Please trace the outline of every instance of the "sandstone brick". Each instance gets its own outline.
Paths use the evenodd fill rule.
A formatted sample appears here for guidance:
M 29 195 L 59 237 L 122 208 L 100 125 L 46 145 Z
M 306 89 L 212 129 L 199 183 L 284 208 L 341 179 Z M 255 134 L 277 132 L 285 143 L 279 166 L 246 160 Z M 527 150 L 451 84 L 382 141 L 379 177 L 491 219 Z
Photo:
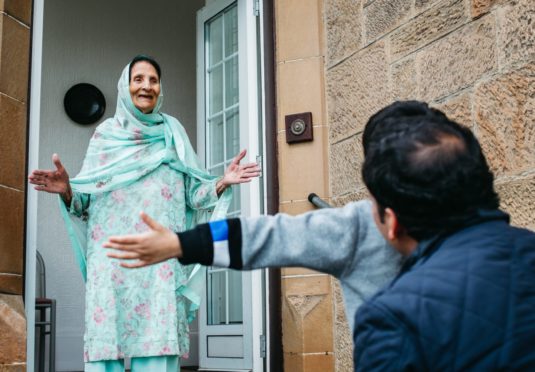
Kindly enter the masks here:
M 335 354 L 335 370 L 338 372 L 349 372 L 354 371 L 353 358 L 353 349 L 352 330 L 349 329 L 345 311 L 344 300 L 340 284 L 338 280 L 333 280 L 333 292 L 335 300 L 335 342 L 334 346 Z
M 326 71 L 328 120 L 330 128 L 329 138 L 331 143 L 350 136 L 362 130 L 369 117 L 387 104 L 391 102 L 391 95 L 388 82 L 388 67 L 386 59 L 385 46 L 384 42 L 379 42 L 357 53 L 339 65 Z
M 535 1 L 531 0 L 518 0 L 514 6 L 510 4 L 499 9 L 497 13 L 500 20 L 498 31 L 498 45 L 500 66 L 504 66 L 514 64 L 520 61 L 531 61 L 535 60 Z
M 275 33 L 277 46 L 276 53 L 277 61 L 284 61 L 321 55 L 323 31 L 320 27 L 321 25 L 321 1 L 315 0 L 295 0 L 291 1 L 279 0 L 275 0 L 275 16 L 277 32 Z
M 485 17 L 480 20 L 468 25 L 441 39 L 431 45 L 420 53 L 417 58 L 417 68 L 419 72 L 419 85 L 422 98 L 427 101 L 437 100 L 470 86 L 484 75 L 496 69 L 497 65 L 495 38 L 495 21 L 493 17 Z
M 400 25 L 410 17 L 412 2 L 411 0 L 377 0 L 364 8 L 364 17 L 366 37 L 366 42 L 370 43 L 375 40 L 391 31 Z
M 0 336 L 0 365 L 7 365 L 17 363 L 22 363 L 26 361 L 26 321 L 22 296 L 18 295 L 12 295 L 0 294 Z
M 370 195 L 367 189 L 363 186 L 362 188 L 356 191 L 351 193 L 338 196 L 332 199 L 332 204 L 337 207 L 341 207 L 351 202 L 362 200 L 371 198 L 370 197 Z
M 320 276 L 289 278 L 284 278 L 282 282 L 283 302 L 283 344 L 285 352 L 301 353 L 322 352 L 333 352 L 333 330 L 332 326 L 333 320 L 332 308 L 331 279 L 327 274 Z M 317 324 L 322 323 L 332 325 L 329 327 L 318 327 Z
M 479 84 L 476 88 L 474 96 L 474 108 L 476 131 L 491 167 L 497 176 L 517 174 L 521 172 L 535 168 L 535 63 L 531 63 L 523 68 L 501 75 L 489 81 Z
M 327 54 L 328 66 L 348 56 L 359 49 L 362 39 L 362 14 L 360 1 L 348 0 L 329 0 L 325 2 L 325 18 L 327 45 Z
M 0 16 L 0 27 L 2 31 L 1 38 L 2 38 L 0 56 L 1 60 L 0 69 L 0 92 L 4 93 L 20 101 L 26 102 L 28 91 L 29 59 L 30 51 L 29 47 L 30 37 L 29 28 L 21 24 L 4 14 Z
M 471 128 L 473 128 L 472 107 L 472 91 L 466 91 L 459 95 L 454 97 L 449 98 L 445 101 L 441 103 L 434 106 L 444 112 L 449 118 L 458 122 L 459 123 Z
M 2 209 L 0 213 L 0 273 L 15 274 L 23 274 L 23 244 L 24 222 L 24 193 L 22 192 L 0 186 L 0 205 L 2 205 Z
M 314 141 L 288 145 L 285 140 L 286 132 L 281 132 L 278 136 L 278 140 L 279 158 L 285 160 L 279 162 L 279 180 L 280 184 L 279 197 L 281 202 L 297 200 L 306 200 L 309 194 L 313 192 L 319 195 L 323 196 L 327 195 L 328 185 L 327 174 L 328 170 L 327 157 L 328 135 L 326 127 L 313 127 Z
M 415 9 L 416 13 L 423 11 L 441 0 L 415 0 Z
M 303 357 L 303 370 L 307 372 L 335 372 L 334 365 L 334 356 L 331 354 L 304 354 Z
M 28 25 L 29 25 L 31 21 L 32 7 L 32 0 L 0 0 L 0 10 L 4 11 L 11 16 Z
M 284 364 L 284 369 L 285 371 L 289 371 L 304 372 L 303 367 L 303 355 L 301 354 L 286 352 L 285 351 L 283 356 Z M 283 328 L 283 332 L 284 334 L 284 330 Z
M 4 273 L 0 273 L 0 293 L 11 294 L 23 294 L 23 276 L 20 274 Z
M 312 112 L 313 125 L 324 125 L 326 120 L 325 105 L 325 92 L 323 75 L 324 73 L 324 62 L 322 57 L 317 58 L 310 58 L 278 64 L 277 69 L 277 82 L 278 88 L 277 92 L 278 104 L 278 130 L 285 130 L 285 115 L 303 112 Z
M 27 371 L 26 367 L 26 363 L 17 363 L 15 364 L 0 364 L 0 372 L 25 372 Z
M 409 58 L 392 65 L 390 69 L 393 100 L 400 100 L 417 99 L 418 92 L 416 67 L 414 58 Z
M 330 186 L 333 197 L 341 196 L 341 195 L 357 191 L 363 187 L 360 172 L 363 158 L 361 141 L 360 136 L 355 136 L 331 146 L 330 157 Z
M 390 44 L 392 60 L 396 60 L 426 45 L 448 33 L 469 20 L 465 10 L 464 0 L 446 0 L 442 1 L 401 27 L 397 30 L 393 32 L 390 38 Z
M 527 228 L 535 231 L 535 175 L 531 174 L 530 176 L 502 183 L 496 185 L 496 189 L 501 198 L 501 208 L 510 214 L 511 218 L 511 223 L 516 226 Z
M 471 0 L 471 9 L 470 9 L 472 18 L 476 18 L 479 17 L 487 13 L 496 2 L 496 0 Z
M 26 183 L 25 171 L 26 157 L 26 105 L 11 98 L 0 94 L 0 169 L 3 169 L 0 173 L 0 184 L 21 190 L 24 190 Z

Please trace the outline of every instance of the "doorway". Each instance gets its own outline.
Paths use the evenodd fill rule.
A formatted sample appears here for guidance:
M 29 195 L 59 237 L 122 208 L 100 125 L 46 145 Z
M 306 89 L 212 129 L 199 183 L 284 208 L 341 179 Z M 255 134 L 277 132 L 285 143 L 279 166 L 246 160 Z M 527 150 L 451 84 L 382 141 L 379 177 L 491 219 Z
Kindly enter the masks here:
M 82 126 L 69 120 L 63 110 L 63 96 L 72 85 L 83 82 L 91 83 L 102 91 L 106 99 L 106 109 L 102 120 L 114 115 L 117 95 L 116 86 L 121 70 L 135 54 L 143 53 L 154 56 L 162 66 L 162 80 L 165 97 L 163 111 L 178 118 L 184 126 L 200 157 L 207 161 L 206 151 L 211 151 L 212 143 L 202 140 L 208 135 L 199 123 L 199 112 L 205 110 L 205 96 L 200 97 L 198 75 L 199 58 L 197 17 L 204 9 L 225 2 L 218 0 L 191 0 L 186 2 L 167 0 L 156 0 L 148 7 L 144 0 L 128 0 L 80 2 L 69 0 L 34 0 L 34 8 L 30 124 L 29 169 L 51 168 L 51 154 L 57 152 L 72 177 L 80 169 L 88 142 L 97 124 Z M 39 251 L 44 258 L 47 272 L 47 295 L 57 300 L 57 343 L 56 366 L 58 371 L 83 371 L 84 285 L 72 254 L 69 242 L 60 217 L 55 197 L 30 191 L 28 198 L 28 227 L 26 303 L 33 303 L 35 295 L 35 250 Z M 253 310 L 242 310 L 243 324 L 250 324 L 253 333 L 244 345 L 251 348 L 249 360 L 253 361 L 253 348 L 259 365 L 259 352 L 264 319 L 253 321 L 248 318 L 253 313 L 264 314 L 262 297 L 255 299 L 249 298 Z M 261 213 L 263 194 L 249 186 L 234 195 L 240 202 L 234 205 L 234 215 Z M 239 139 L 233 138 L 230 146 L 248 147 L 253 161 L 261 152 L 259 126 L 253 133 L 239 125 Z M 204 321 L 192 324 L 190 357 L 182 365 L 201 366 L 200 358 L 201 342 L 200 333 L 207 333 Z M 34 327 L 32 321 L 35 315 L 31 306 L 27 306 L 28 332 L 28 367 L 31 371 L 35 365 L 33 355 Z M 255 123 L 259 122 L 258 108 L 241 107 L 238 116 L 233 119 L 239 124 L 256 115 Z M 248 13 L 247 22 L 256 22 L 252 1 L 237 1 L 236 8 Z M 256 286 L 255 293 L 263 293 L 262 273 L 256 273 L 243 282 Z M 228 293 L 226 299 L 228 304 L 240 302 L 253 290 L 243 285 L 241 297 Z M 239 55 L 239 67 L 258 68 L 258 63 Z M 242 80 L 238 80 L 242 92 L 258 95 L 258 88 L 241 88 Z M 238 282 L 236 273 L 226 273 L 228 283 Z M 211 281 L 217 285 L 208 289 L 208 295 L 224 282 Z M 253 364 L 249 364 L 241 369 L 253 369 Z M 259 191 L 262 187 L 258 182 L 254 187 Z M 252 205 L 253 198 L 258 206 Z

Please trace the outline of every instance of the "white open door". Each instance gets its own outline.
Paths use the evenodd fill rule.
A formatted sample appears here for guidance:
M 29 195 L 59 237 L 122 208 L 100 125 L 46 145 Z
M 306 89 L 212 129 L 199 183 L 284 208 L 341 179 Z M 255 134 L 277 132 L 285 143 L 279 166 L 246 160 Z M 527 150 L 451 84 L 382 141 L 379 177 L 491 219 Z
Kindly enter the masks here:
M 205 7 L 198 12 L 197 20 L 198 128 L 198 153 L 204 160 L 207 169 L 214 175 L 222 175 L 225 168 L 240 149 L 247 148 L 249 161 L 260 160 L 259 80 L 257 53 L 257 19 L 254 0 L 208 0 Z M 208 268 L 205 296 L 199 315 L 199 370 L 238 371 L 264 371 L 263 328 L 263 271 L 241 272 L 215 268 Z M 233 189 L 234 195 L 229 217 L 260 215 L 262 201 L 260 179 Z

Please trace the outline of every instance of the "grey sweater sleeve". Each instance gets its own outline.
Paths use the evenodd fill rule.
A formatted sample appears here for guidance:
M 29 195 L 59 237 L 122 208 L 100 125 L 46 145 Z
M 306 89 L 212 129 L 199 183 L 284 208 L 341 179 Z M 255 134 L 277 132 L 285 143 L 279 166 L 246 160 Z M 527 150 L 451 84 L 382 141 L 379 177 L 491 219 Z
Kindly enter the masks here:
M 200 226 L 194 230 L 178 234 L 183 250 L 182 264 L 195 263 L 241 269 L 252 269 L 270 267 L 283 267 L 300 266 L 331 274 L 339 278 L 345 275 L 346 271 L 354 269 L 358 256 L 359 245 L 365 241 L 367 245 L 385 245 L 384 241 L 375 227 L 370 210 L 371 203 L 367 200 L 348 204 L 342 208 L 322 209 L 295 216 L 290 216 L 285 214 L 221 221 Z
M 339 278 L 352 264 L 356 258 L 360 238 L 359 231 L 368 229 L 361 224 L 373 224 L 373 220 L 361 220 L 358 215 L 365 209 L 369 209 L 369 202 L 362 201 L 349 204 L 342 208 L 323 209 L 296 216 L 291 216 L 283 214 L 242 220 L 242 237 L 243 241 L 242 254 L 244 268 L 279 267 L 300 266 L 331 274 Z

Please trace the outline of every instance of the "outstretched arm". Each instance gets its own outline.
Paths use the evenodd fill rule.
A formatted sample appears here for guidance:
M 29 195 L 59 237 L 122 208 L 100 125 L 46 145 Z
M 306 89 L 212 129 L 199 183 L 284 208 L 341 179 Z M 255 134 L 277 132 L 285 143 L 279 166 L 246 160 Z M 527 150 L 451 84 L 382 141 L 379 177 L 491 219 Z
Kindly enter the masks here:
M 29 183 L 37 185 L 33 188 L 39 191 L 44 191 L 50 193 L 60 194 L 60 195 L 68 207 L 71 203 L 72 197 L 72 191 L 70 186 L 68 173 L 62 164 L 58 155 L 53 153 L 52 160 L 56 168 L 55 170 L 35 170 L 28 176 Z
M 386 245 L 373 224 L 370 212 L 369 202 L 352 203 L 345 207 L 315 211 L 296 216 L 280 215 L 225 220 L 199 225 L 195 229 L 178 234 L 178 240 L 171 231 L 152 223 L 146 215 L 142 214 L 143 220 L 151 227 L 151 231 L 144 234 L 116 237 L 110 237 L 104 247 L 117 249 L 107 254 L 114 258 L 140 260 L 134 263 L 126 262 L 121 263 L 126 267 L 139 267 L 177 256 L 183 264 L 197 263 L 239 269 L 252 269 L 266 267 L 280 267 L 301 266 L 333 274 L 339 277 L 357 258 L 357 252 L 361 244 L 376 245 L 378 250 Z

